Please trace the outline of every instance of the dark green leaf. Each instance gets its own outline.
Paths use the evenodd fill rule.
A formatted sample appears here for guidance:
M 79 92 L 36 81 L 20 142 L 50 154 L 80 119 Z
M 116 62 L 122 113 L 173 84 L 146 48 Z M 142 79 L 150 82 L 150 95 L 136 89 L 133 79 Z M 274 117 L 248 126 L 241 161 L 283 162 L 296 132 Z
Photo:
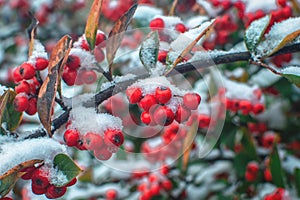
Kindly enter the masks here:
M 297 192 L 298 197 L 300 197 L 300 169 L 298 168 L 296 168 L 295 171 L 295 178 L 294 176 L 295 180 L 295 184 Z
M 78 167 L 70 157 L 64 154 L 59 154 L 55 156 L 53 163 L 54 163 L 54 167 L 58 169 L 57 170 L 61 171 L 67 178 L 67 182 L 61 185 L 55 185 L 58 186 L 62 186 L 68 183 L 69 182 L 81 173 L 82 170 Z
M 278 152 L 277 147 L 275 146 L 272 153 L 271 152 L 270 159 L 270 169 L 272 176 L 272 182 L 278 187 L 280 187 L 284 188 L 284 178 L 283 180 L 284 174 L 282 168 L 281 161 Z
M 295 84 L 296 86 L 300 87 L 300 67 L 298 66 L 290 66 L 283 68 L 281 71 L 281 75 L 286 78 L 291 82 Z

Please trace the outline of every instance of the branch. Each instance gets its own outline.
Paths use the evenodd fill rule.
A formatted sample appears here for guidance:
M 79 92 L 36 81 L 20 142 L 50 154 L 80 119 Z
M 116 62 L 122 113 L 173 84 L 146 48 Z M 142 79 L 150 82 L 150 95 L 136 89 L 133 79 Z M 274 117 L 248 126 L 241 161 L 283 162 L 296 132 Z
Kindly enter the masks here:
M 249 51 L 245 50 L 240 52 L 220 51 L 220 54 L 216 53 L 219 51 L 208 51 L 207 56 L 211 58 L 207 59 L 199 60 L 191 63 L 187 62 L 187 63 L 177 65 L 167 76 L 172 76 L 179 73 L 184 73 L 192 71 L 199 69 L 203 69 L 220 64 L 224 64 L 233 63 L 239 61 L 248 61 L 251 59 L 251 55 Z M 145 78 L 149 76 L 148 74 L 144 74 L 138 76 L 134 79 L 118 82 L 94 95 L 94 98 L 85 103 L 84 105 L 89 107 L 93 107 L 97 106 L 105 100 L 112 96 L 112 95 L 120 92 L 126 90 L 127 87 L 135 82 L 139 79 Z M 53 127 L 52 132 L 53 133 L 65 123 L 68 121 L 69 115 L 71 109 L 67 110 L 57 118 L 53 120 L 52 127 Z M 300 43 L 297 43 L 284 47 L 271 56 L 289 53 L 300 52 Z

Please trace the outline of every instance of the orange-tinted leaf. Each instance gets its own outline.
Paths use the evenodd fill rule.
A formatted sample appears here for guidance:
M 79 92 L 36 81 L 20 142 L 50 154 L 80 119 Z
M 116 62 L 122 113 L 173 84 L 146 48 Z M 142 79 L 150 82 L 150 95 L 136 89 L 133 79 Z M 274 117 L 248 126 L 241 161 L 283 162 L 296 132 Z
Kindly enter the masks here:
M 188 45 L 177 58 L 173 64 L 172 67 L 171 67 L 165 72 L 165 76 L 166 75 L 174 69 L 172 68 L 175 68 L 177 64 L 181 62 L 183 59 L 192 49 L 198 42 L 203 36 L 207 34 L 214 24 L 215 20 L 212 20 L 210 24 L 195 38 L 195 40 Z
M 94 0 L 94 1 L 90 10 L 86 24 L 85 31 L 85 35 L 90 48 L 90 49 L 94 49 L 95 45 L 96 36 L 97 32 L 100 15 L 102 4 L 103 0 Z
M 38 23 L 38 21 L 32 14 L 31 17 L 32 21 L 28 29 L 29 38 L 30 40 L 29 45 L 28 56 L 29 58 L 32 54 L 34 49 L 34 44 L 35 36 L 39 21 Z
M 192 144 L 197 132 L 198 128 L 198 123 L 195 121 L 190 128 L 185 139 L 184 138 L 183 151 L 182 165 L 182 169 L 184 172 L 187 168 L 190 154 L 192 148 Z
M 40 89 L 38 96 L 37 107 L 38 113 L 40 120 L 47 132 L 49 136 L 52 136 L 51 131 L 51 114 L 54 103 L 57 90 L 63 68 L 66 61 L 71 48 L 72 41 L 70 37 L 66 35 L 57 43 L 52 52 L 49 62 L 48 71 L 48 75 L 45 80 Z
M 30 160 L 22 163 L 8 170 L 7 172 L 2 175 L 0 175 L 0 198 L 1 198 L 8 194 L 14 186 L 16 182 L 24 173 L 25 172 L 21 172 L 21 170 L 28 167 L 33 166 L 38 163 L 42 163 L 44 161 L 36 159 L 34 160 Z
M 109 34 L 109 39 L 107 40 L 106 49 L 106 55 L 110 70 L 117 51 L 120 45 L 124 35 L 124 30 L 125 32 L 128 26 L 131 21 L 132 17 L 134 14 L 137 7 L 137 4 L 134 4 L 121 18 L 116 21 L 110 33 Z
M 4 121 L 6 125 L 6 127 L 9 131 L 13 131 L 17 128 L 21 121 L 22 117 L 22 112 L 17 112 L 15 109 L 13 104 L 16 94 L 15 92 L 9 89 L 0 97 L 0 123 L 1 125 Z
M 169 16 L 173 16 L 175 12 L 175 9 L 178 3 L 178 0 L 173 0 L 173 2 L 171 8 L 169 12 Z

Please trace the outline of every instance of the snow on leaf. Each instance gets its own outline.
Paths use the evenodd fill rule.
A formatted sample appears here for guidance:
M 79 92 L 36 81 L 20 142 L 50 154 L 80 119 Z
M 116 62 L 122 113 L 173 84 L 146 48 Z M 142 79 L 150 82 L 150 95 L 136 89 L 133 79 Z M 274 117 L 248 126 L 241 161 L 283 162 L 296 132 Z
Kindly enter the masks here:
M 197 35 L 197 37 L 193 38 L 193 41 L 189 43 L 188 44 L 180 54 L 177 58 L 173 64 L 165 73 L 165 75 L 166 75 L 174 69 L 177 64 L 181 62 L 183 59 L 192 49 L 198 42 L 202 37 L 206 35 L 213 26 L 215 21 L 214 19 L 209 22 L 207 22 L 201 25 L 199 28 L 195 29 L 196 30 L 201 30 Z M 186 36 L 190 37 L 189 36 L 188 34 L 192 31 L 188 31 Z M 171 46 L 172 48 L 172 43 Z
M 260 42 L 263 35 L 270 22 L 271 17 L 269 16 L 271 15 L 268 15 L 264 17 L 259 19 L 252 22 L 248 28 L 245 33 L 245 42 L 248 50 L 252 53 L 254 52 L 257 46 Z
M 143 42 L 141 45 L 140 51 L 139 52 L 139 56 L 142 63 L 148 71 L 149 71 L 154 68 L 155 68 L 157 61 L 159 46 L 158 32 L 156 30 L 155 32 L 151 32 Z
M 77 176 L 81 171 L 81 170 L 74 162 L 70 157 L 65 154 L 57 154 L 53 160 L 54 166 L 58 171 L 61 171 L 66 178 L 66 182 L 64 183 L 52 183 L 57 185 L 54 186 L 61 186 L 65 185 Z
M 258 45 L 257 48 L 257 54 L 261 57 L 265 57 L 273 54 L 279 50 L 283 47 L 288 43 L 292 41 L 298 36 L 300 35 L 300 17 L 296 17 L 298 18 L 290 18 L 279 23 L 274 24 L 269 32 L 265 37 L 265 40 Z
M 282 69 L 281 71 L 281 75 L 289 80 L 289 81 L 293 83 L 299 87 L 300 87 L 300 67 L 298 66 L 289 66 L 287 67 Z
M 0 136 L 0 140 L 1 138 L 6 141 L 0 145 L 1 152 L 0 157 L 1 162 L 0 169 L 0 175 L 3 175 L 7 170 L 12 168 L 24 162 L 31 160 L 43 160 L 45 164 L 52 164 L 54 156 L 60 153 L 67 153 L 66 146 L 62 145 L 58 142 L 50 138 L 38 138 L 22 140 L 11 139 L 11 137 L 5 136 Z

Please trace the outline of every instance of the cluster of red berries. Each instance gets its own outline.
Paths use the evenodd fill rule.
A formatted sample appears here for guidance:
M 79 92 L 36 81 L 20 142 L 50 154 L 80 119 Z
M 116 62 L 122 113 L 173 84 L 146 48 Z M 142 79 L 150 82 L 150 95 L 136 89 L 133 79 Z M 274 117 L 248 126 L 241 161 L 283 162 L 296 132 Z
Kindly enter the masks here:
M 168 192 L 168 191 L 172 190 L 173 186 L 172 182 L 165 176 L 169 173 L 169 167 L 165 165 L 166 166 L 163 166 L 159 172 L 156 172 L 150 173 L 145 176 L 148 176 L 141 181 L 143 182 L 140 182 L 137 189 L 140 193 L 139 200 L 149 200 L 153 198 L 151 197 L 158 196 L 160 193 L 164 191 Z
M 155 86 L 156 88 L 154 92 L 146 93 L 141 86 L 139 87 L 132 86 L 127 88 L 126 93 L 130 104 L 137 104 L 142 111 L 141 116 L 141 120 L 144 124 L 149 125 L 156 125 L 167 126 L 171 124 L 175 120 L 180 123 L 187 121 L 191 113 L 191 110 L 196 110 L 200 104 L 201 98 L 197 93 L 187 93 L 180 97 L 179 96 L 175 97 L 170 87 L 164 86 Z M 177 105 L 175 113 L 169 106 L 169 103 L 173 98 L 177 98 L 178 101 L 182 101 Z
M 265 123 L 261 122 L 257 123 L 250 122 L 246 124 L 248 125 L 247 126 L 250 132 L 254 134 L 263 133 L 267 130 L 267 125 Z
M 246 180 L 250 182 L 255 182 L 253 181 L 257 180 L 257 178 L 259 174 L 259 165 L 256 161 L 252 161 L 250 162 L 249 162 L 246 168 L 245 177 Z
M 15 90 L 17 94 L 14 100 L 14 105 L 16 110 L 20 112 L 21 112 L 25 111 L 27 114 L 32 115 L 36 113 L 37 111 L 37 95 L 39 91 L 41 84 L 36 77 L 36 71 L 39 70 L 44 70 L 48 65 L 48 59 L 41 57 L 37 58 L 36 58 L 34 63 L 25 62 L 16 68 L 15 68 L 13 72 L 13 76 L 14 80 L 17 85 L 15 86 Z
M 93 151 L 95 157 L 99 160 L 108 160 L 112 155 L 112 154 L 117 152 L 119 147 L 123 144 L 124 140 L 124 136 L 121 130 L 115 129 L 108 129 L 104 131 L 103 136 L 100 134 L 92 132 L 88 132 L 84 134 L 82 134 L 75 128 L 67 128 L 67 129 L 64 133 L 64 140 L 67 146 L 79 148 L 77 149 L 82 150 L 88 150 Z
M 279 22 L 283 20 L 287 19 L 292 16 L 292 8 L 287 4 L 287 0 L 277 0 L 278 9 L 270 11 L 271 17 L 270 25 L 269 26 L 266 31 L 267 32 L 269 31 L 271 27 L 275 22 Z M 257 10 L 257 11 L 253 13 L 249 13 L 245 14 L 244 20 L 245 22 L 245 26 L 248 27 L 253 21 L 263 17 L 269 13 L 266 13 L 262 10 Z
M 114 21 L 118 20 L 122 15 L 126 13 L 129 8 L 133 5 L 133 1 L 131 0 L 120 0 L 116 1 L 103 1 L 101 13 L 109 20 Z
M 183 33 L 187 31 L 188 29 L 184 24 L 180 22 L 174 25 L 174 27 L 166 27 L 165 23 L 163 19 L 158 17 L 159 18 L 156 18 L 150 21 L 149 26 L 151 29 L 152 30 L 157 30 L 165 28 L 174 28 L 174 30 L 179 31 L 177 32 Z
M 103 61 L 105 57 L 102 48 L 105 47 L 106 43 L 105 44 L 106 37 L 104 33 L 100 31 L 99 30 L 96 36 L 96 37 L 94 53 L 93 55 L 84 55 L 87 54 L 85 53 L 90 54 L 90 49 L 87 40 L 82 36 L 78 41 L 74 43 L 74 47 L 73 50 L 68 57 L 66 65 L 64 67 L 62 78 L 67 85 L 71 86 L 75 85 L 90 84 L 94 83 L 97 79 L 97 74 L 92 70 L 88 69 L 89 65 L 93 65 L 95 63 L 84 63 L 84 67 L 81 58 L 84 59 L 85 56 L 91 56 L 99 63 Z M 80 54 L 84 54 L 81 57 Z M 72 52 L 77 52 L 75 53 Z
M 286 54 L 285 54 L 274 56 L 272 59 L 272 61 L 277 67 L 282 68 L 284 63 L 289 63 L 292 59 L 292 54 L 290 53 Z
M 271 194 L 269 194 L 264 197 L 263 200 L 282 200 L 286 199 L 285 196 L 285 189 L 283 188 L 278 188 Z
M 63 186 L 56 186 L 53 184 L 51 184 L 50 175 L 50 169 L 41 166 L 37 168 L 33 166 L 31 167 L 27 167 L 21 171 L 25 173 L 21 178 L 25 180 L 31 180 L 31 188 L 33 193 L 37 195 L 40 195 L 45 194 L 45 196 L 49 199 L 54 199 L 58 198 L 62 196 L 66 193 L 67 187 L 69 187 L 73 185 L 77 182 L 76 178 L 72 179 L 70 182 Z
M 257 115 L 261 113 L 265 110 L 265 108 L 264 104 L 257 102 L 259 103 L 252 103 L 251 101 L 244 99 L 231 99 L 227 98 L 226 101 L 226 105 L 227 109 L 233 112 L 237 112 L 240 111 L 240 113 L 244 115 L 248 115 L 250 113 Z

